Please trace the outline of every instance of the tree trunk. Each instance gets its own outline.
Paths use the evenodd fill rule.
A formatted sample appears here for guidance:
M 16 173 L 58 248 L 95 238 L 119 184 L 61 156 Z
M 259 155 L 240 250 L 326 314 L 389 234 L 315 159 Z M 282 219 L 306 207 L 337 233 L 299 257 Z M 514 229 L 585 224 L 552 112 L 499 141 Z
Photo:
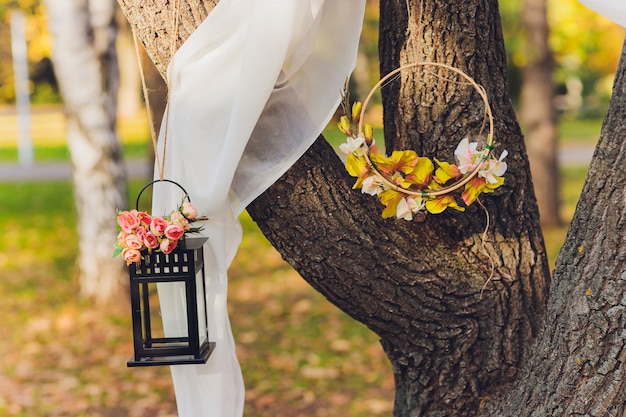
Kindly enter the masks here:
M 79 252 L 78 262 L 82 294 L 102 302 L 109 300 L 118 292 L 124 271 L 122 262 L 112 259 L 112 244 L 115 240 L 116 210 L 126 208 L 125 173 L 118 139 L 115 130 L 116 121 L 117 67 L 115 51 L 114 0 L 94 0 L 87 2 L 77 2 L 73 0 L 47 0 L 48 22 L 54 43 L 53 60 L 65 106 L 68 128 L 67 137 L 73 169 L 74 190 L 78 216 Z
M 521 136 L 507 96 L 503 47 L 496 4 L 461 1 L 449 3 L 444 10 L 433 1 L 425 1 L 423 17 L 414 3 L 410 28 L 422 43 L 417 51 L 415 38 L 405 45 L 408 22 L 405 1 L 381 2 L 383 74 L 400 65 L 400 57 L 417 56 L 454 65 L 473 75 L 486 88 L 496 112 L 498 138 L 511 153 L 506 186 L 497 195 L 488 197 L 485 202 L 490 214 L 491 229 L 483 237 L 485 214 L 477 206 L 462 214 L 451 213 L 411 222 L 381 219 L 379 202 L 350 189 L 352 180 L 330 146 L 321 138 L 289 172 L 247 208 L 268 238 L 309 283 L 340 308 L 375 331 L 380 337 L 394 368 L 397 390 L 395 415 L 474 415 L 482 399 L 513 378 L 526 357 L 546 304 L 548 269 Z M 389 148 L 411 148 L 447 160 L 460 139 L 483 122 L 479 98 L 468 94 L 472 91 L 428 77 L 416 92 L 418 80 L 403 87 L 403 95 L 414 94 L 422 112 L 414 112 L 414 101 L 404 99 L 395 89 L 387 94 L 386 120 L 395 120 L 393 113 L 402 111 L 404 117 L 393 124 L 399 133 L 386 143 Z M 133 14 L 132 2 L 120 1 L 133 23 L 148 19 Z M 421 24 L 439 36 L 418 36 L 416 29 Z M 154 57 L 167 57 L 168 42 L 150 55 Z M 491 274 L 491 260 L 496 270 L 482 297 L 482 291 Z M 153 31 L 158 34 L 171 22 L 162 22 Z M 154 40 L 156 36 L 144 31 L 141 39 Z M 181 8 L 181 19 L 189 15 L 187 5 Z M 180 31 L 183 40 L 190 33 Z M 448 28 L 462 28 L 457 33 Z
M 476 204 L 463 213 L 449 212 L 437 216 L 429 215 L 411 222 L 380 218 L 381 206 L 376 200 L 351 189 L 352 181 L 334 151 L 322 138 L 274 185 L 247 208 L 272 243 L 312 286 L 343 310 L 377 333 L 392 363 L 396 382 L 395 416 L 552 415 L 622 415 L 624 403 L 620 399 L 623 377 L 625 253 L 623 241 L 625 195 L 624 102 L 626 98 L 623 61 L 610 117 L 605 127 L 579 210 L 558 264 L 549 313 L 542 329 L 549 275 L 523 139 L 508 97 L 503 43 L 496 0 L 381 0 L 381 74 L 415 59 L 451 64 L 465 71 L 484 87 L 494 111 L 497 151 L 510 150 L 505 186 L 482 199 L 489 216 Z M 468 87 L 451 82 L 449 74 L 435 68 L 408 72 L 384 89 L 386 149 L 412 149 L 429 156 L 449 161 L 460 138 L 479 129 L 483 121 L 481 101 Z M 157 4 L 153 10 L 138 0 L 119 0 L 161 70 L 169 58 L 169 40 L 161 35 L 172 22 L 159 20 L 156 13 L 169 14 Z M 181 7 L 181 43 L 202 18 L 184 0 Z M 530 347 L 541 327 L 542 335 L 534 350 Z
M 626 47 L 625 43 L 616 77 L 611 102 L 577 208 L 564 245 L 558 258 L 545 322 L 529 361 L 521 377 L 504 402 L 492 411 L 491 415 L 506 416 L 567 416 L 578 415 L 601 416 L 626 416 L 626 401 L 624 395 L 626 388 L 626 266 L 626 246 L 624 242 L 626 227 L 626 137 Z
M 523 0 L 522 18 L 526 34 L 526 42 L 525 46 L 527 62 L 522 71 L 521 100 L 520 118 L 524 127 L 532 176 L 540 214 L 541 224 L 546 227 L 555 227 L 560 225 L 559 173 L 557 155 L 557 117 L 554 105 L 555 89 L 552 78 L 553 66 L 553 56 L 548 42 L 549 28 L 546 6 L 546 0 Z

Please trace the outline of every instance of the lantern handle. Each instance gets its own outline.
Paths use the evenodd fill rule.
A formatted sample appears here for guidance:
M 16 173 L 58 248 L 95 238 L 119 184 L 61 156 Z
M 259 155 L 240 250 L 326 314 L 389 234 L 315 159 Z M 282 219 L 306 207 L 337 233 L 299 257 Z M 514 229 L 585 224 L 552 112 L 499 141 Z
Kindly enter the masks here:
M 179 184 L 176 182 L 172 180 L 166 179 L 158 179 L 150 182 L 143 187 L 138 194 L 135 205 L 137 210 L 139 210 L 139 205 L 140 199 L 142 195 L 145 190 L 153 185 L 158 182 L 168 182 L 173 184 L 180 188 L 184 193 L 184 197 L 187 201 L 191 202 L 189 195 L 185 189 Z

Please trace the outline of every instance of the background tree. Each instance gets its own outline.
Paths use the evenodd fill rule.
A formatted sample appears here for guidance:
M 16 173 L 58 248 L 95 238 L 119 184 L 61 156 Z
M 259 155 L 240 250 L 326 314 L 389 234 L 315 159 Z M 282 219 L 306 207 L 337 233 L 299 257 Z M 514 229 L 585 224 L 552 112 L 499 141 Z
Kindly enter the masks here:
M 312 286 L 343 310 L 376 332 L 393 366 L 396 385 L 395 416 L 546 415 L 570 415 L 567 410 L 594 415 L 621 415 L 626 405 L 612 394 L 622 392 L 624 333 L 623 271 L 626 257 L 615 232 L 624 229 L 624 185 L 623 118 L 609 119 L 576 219 L 591 218 L 595 227 L 573 227 L 562 253 L 545 323 L 549 275 L 524 145 L 508 93 L 505 56 L 497 1 L 493 0 L 412 1 L 381 0 L 380 41 L 381 71 L 382 75 L 404 63 L 423 59 L 450 64 L 462 69 L 482 84 L 490 98 L 496 121 L 496 140 L 510 152 L 505 186 L 484 199 L 490 226 L 485 234 L 485 214 L 477 205 L 464 212 L 424 217 L 411 222 L 381 219 L 379 202 L 351 190 L 352 180 L 330 146 L 322 138 L 275 184 L 247 208 L 272 243 Z M 479 97 L 432 70 L 410 72 L 383 90 L 386 149 L 415 149 L 420 154 L 449 159 L 459 139 L 483 124 Z M 149 7 L 138 0 L 118 0 L 162 72 L 170 59 L 168 29 L 173 15 L 162 2 Z M 209 0 L 200 5 L 181 2 L 181 43 L 214 6 Z M 623 75 L 616 98 L 617 116 L 623 111 Z M 531 351 L 533 340 L 541 329 L 541 339 Z
M 81 291 L 84 295 L 103 302 L 109 299 L 119 290 L 123 271 L 122 264 L 111 257 L 111 242 L 114 238 L 116 210 L 126 207 L 126 177 L 116 130 L 117 94 L 118 80 L 115 41 L 116 28 L 114 22 L 115 0 L 94 0 L 82 2 L 71 0 L 46 0 L 45 5 L 47 10 L 49 29 L 53 39 L 53 62 L 64 102 L 67 119 L 67 141 L 73 169 L 74 190 L 78 216 L 79 244 L 79 256 L 78 260 Z
M 50 54 L 50 36 L 46 28 L 46 19 L 41 0 L 8 0 L 0 3 L 0 60 L 5 63 L 11 61 L 10 16 L 13 10 L 21 10 L 26 18 L 26 36 L 28 44 L 28 50 L 29 72 L 32 83 L 31 98 L 32 103 L 59 101 L 58 93 L 49 58 Z M 15 98 L 12 65 L 1 65 L 0 70 L 0 103 L 13 103 Z
M 557 156 L 558 147 L 557 118 L 555 103 L 555 88 L 553 78 L 554 61 L 549 42 L 549 27 L 546 0 L 523 0 L 521 17 L 524 26 L 526 63 L 522 69 L 522 76 L 520 106 L 520 119 L 523 124 L 532 176 L 534 180 L 534 190 L 537 197 L 541 223 L 545 227 L 555 227 L 560 225 L 559 167 Z
M 619 61 L 622 42 L 625 32 L 621 26 L 590 10 L 580 2 L 563 0 L 548 0 L 550 31 L 550 44 L 554 54 L 555 64 L 554 80 L 557 86 L 557 108 L 563 117 L 577 118 L 604 117 L 610 95 L 616 69 Z M 515 61 L 523 63 L 525 57 L 517 51 Z M 520 0 L 507 0 L 507 3 Z

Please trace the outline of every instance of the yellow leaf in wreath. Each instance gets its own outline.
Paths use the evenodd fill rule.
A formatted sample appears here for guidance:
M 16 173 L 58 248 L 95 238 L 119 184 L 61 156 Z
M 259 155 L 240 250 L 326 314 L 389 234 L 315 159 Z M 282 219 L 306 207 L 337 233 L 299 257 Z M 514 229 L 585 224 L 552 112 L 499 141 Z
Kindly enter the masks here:
M 351 114 L 352 120 L 354 124 L 359 123 L 362 107 L 362 103 L 357 101 L 353 103 Z
M 370 156 L 372 161 L 380 171 L 390 176 L 391 176 L 396 172 L 400 172 L 404 174 L 409 174 L 418 162 L 419 157 L 415 151 L 409 150 L 402 151 L 395 151 L 388 157 L 381 154 L 371 154 Z
M 487 189 L 486 185 L 486 181 L 484 178 L 474 177 L 466 184 L 463 192 L 461 196 L 466 205 L 470 205 L 477 199 L 479 195 Z
M 417 162 L 413 169 L 405 178 L 406 181 L 412 184 L 416 185 L 420 188 L 424 188 L 430 183 L 434 169 L 434 165 L 430 159 L 425 157 L 420 157 Z
M 363 128 L 363 133 L 365 141 L 369 144 L 370 146 L 373 140 L 373 127 L 370 125 L 369 124 L 365 124 Z
M 382 218 L 388 218 L 396 216 L 397 208 L 398 204 L 402 198 L 402 195 L 398 192 L 394 190 L 387 190 L 379 193 L 379 198 L 382 204 L 386 206 L 382 213 Z
M 486 182 L 486 186 L 484 191 L 483 189 L 483 193 L 492 192 L 497 188 L 501 186 L 504 182 L 504 178 L 500 176 L 493 176 L 493 178 L 496 182 L 494 183 Z
M 435 172 L 434 180 L 439 184 L 443 186 L 447 182 L 452 179 L 458 179 L 462 175 L 460 171 L 456 165 L 446 162 L 442 162 L 436 159 L 435 160 L 439 167 Z
M 346 135 L 351 137 L 353 134 L 350 123 L 347 117 L 348 116 L 341 116 L 339 121 L 337 125 L 340 131 Z
M 354 177 L 357 177 L 358 179 L 353 188 L 360 188 L 363 180 L 368 176 L 370 171 L 369 166 L 367 162 L 363 156 L 356 156 L 353 154 L 348 154 L 346 160 L 346 168 L 349 174 Z
M 464 211 L 465 209 L 458 205 L 453 195 L 449 194 L 445 194 L 447 195 L 438 196 L 430 200 L 426 201 L 425 206 L 428 212 L 434 214 L 438 214 L 442 213 L 445 209 L 449 207 L 459 211 Z

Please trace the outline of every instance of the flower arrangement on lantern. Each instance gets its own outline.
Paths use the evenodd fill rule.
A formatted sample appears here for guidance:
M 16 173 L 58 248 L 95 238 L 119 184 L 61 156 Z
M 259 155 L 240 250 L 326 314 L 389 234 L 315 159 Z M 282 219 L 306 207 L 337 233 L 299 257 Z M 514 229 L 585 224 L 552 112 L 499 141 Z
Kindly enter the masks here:
M 507 165 L 503 160 L 509 154 L 505 149 L 497 159 L 491 155 L 492 144 L 489 139 L 484 148 L 479 150 L 477 142 L 470 142 L 468 138 L 462 139 L 454 153 L 456 164 L 420 156 L 414 150 L 395 150 L 388 156 L 380 152 L 373 135 L 373 128 L 366 123 L 360 130 L 363 105 L 359 102 L 355 102 L 352 107 L 350 116 L 345 115 L 340 118 L 338 127 L 347 137 L 346 143 L 340 145 L 340 150 L 346 154 L 346 169 L 350 175 L 357 178 L 353 188 L 377 197 L 385 207 L 382 213 L 383 218 L 396 217 L 411 221 L 415 213 L 424 210 L 432 214 L 439 214 L 450 208 L 461 211 L 466 209 L 458 203 L 453 191 L 463 189 L 460 196 L 466 206 L 471 205 L 481 193 L 490 193 L 503 184 Z
M 165 254 L 171 253 L 186 234 L 200 232 L 204 227 L 192 227 L 192 223 L 208 219 L 204 217 L 199 217 L 196 209 L 190 201 L 184 201 L 187 197 L 186 195 L 181 204 L 167 216 L 152 216 L 145 212 L 136 210 L 124 211 L 119 211 L 117 217 L 117 223 L 119 231 L 112 256 L 119 256 L 128 264 L 139 262 L 142 258 L 142 251 L 147 250 L 148 252 L 159 251 Z

